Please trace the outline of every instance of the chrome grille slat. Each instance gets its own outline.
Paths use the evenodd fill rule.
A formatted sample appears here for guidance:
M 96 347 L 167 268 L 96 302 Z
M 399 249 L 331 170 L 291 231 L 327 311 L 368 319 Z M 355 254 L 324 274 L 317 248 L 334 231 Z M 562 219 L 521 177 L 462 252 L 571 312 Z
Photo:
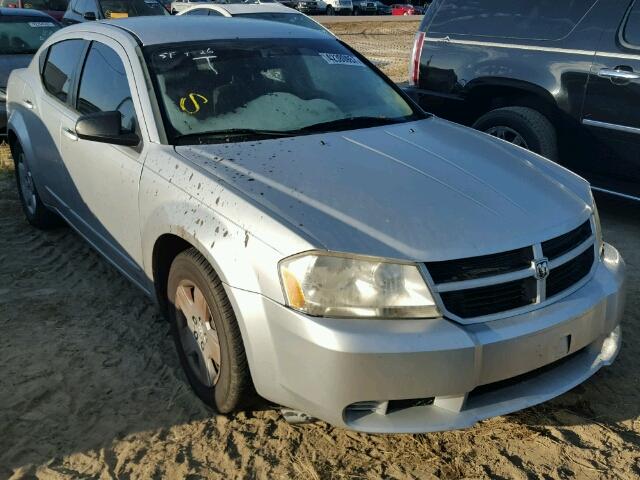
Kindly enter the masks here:
M 561 295 L 579 287 L 593 270 L 597 256 L 595 230 L 592 217 L 579 226 L 560 236 L 526 247 L 501 253 L 450 261 L 432 262 L 424 264 L 438 301 L 446 316 L 467 323 L 486 321 L 527 311 L 546 303 L 549 298 L 557 299 Z M 523 261 L 530 256 L 529 265 L 523 265 Z M 448 281 L 453 278 L 462 280 Z M 471 266 L 464 266 L 466 261 Z

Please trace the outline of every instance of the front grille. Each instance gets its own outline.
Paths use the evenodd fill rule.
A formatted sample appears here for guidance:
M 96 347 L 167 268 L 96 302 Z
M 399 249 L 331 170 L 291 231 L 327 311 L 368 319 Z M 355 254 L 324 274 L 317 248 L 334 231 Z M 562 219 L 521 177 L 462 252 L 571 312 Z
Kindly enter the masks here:
M 584 278 L 590 271 L 593 265 L 594 259 L 594 249 L 589 247 L 586 251 L 564 264 L 551 270 L 546 282 L 546 289 L 547 297 L 552 297 L 569 288 Z
M 544 302 L 574 286 L 588 275 L 595 260 L 593 244 L 594 238 L 591 221 L 588 220 L 576 228 L 562 235 L 535 245 L 496 254 L 446 261 L 429 262 L 425 265 L 435 285 L 435 290 L 445 308 L 445 314 L 463 319 L 473 319 L 480 322 L 485 317 L 503 313 Z M 545 268 L 547 259 L 552 267 L 545 279 Z M 585 251 L 585 244 L 590 238 L 590 242 Z M 553 264 L 561 258 L 562 264 Z
M 589 221 L 587 221 L 577 228 L 565 234 L 542 243 L 542 247 L 543 255 L 549 259 L 555 259 L 574 249 L 588 239 L 592 233 L 591 225 Z
M 449 261 L 429 262 L 426 265 L 432 278 L 435 283 L 442 283 L 467 280 L 498 275 L 512 272 L 528 268 L 533 260 L 533 248 L 527 247 L 502 253 Z
M 537 297 L 536 288 L 536 281 L 532 276 L 521 280 L 464 290 L 442 293 L 441 297 L 448 311 L 463 318 L 483 316 L 520 308 L 535 303 Z

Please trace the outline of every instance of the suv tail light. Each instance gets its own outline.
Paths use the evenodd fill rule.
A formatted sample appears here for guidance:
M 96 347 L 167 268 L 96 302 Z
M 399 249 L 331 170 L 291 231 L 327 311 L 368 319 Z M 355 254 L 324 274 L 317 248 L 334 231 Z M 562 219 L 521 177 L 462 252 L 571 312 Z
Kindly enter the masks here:
M 420 69 L 420 65 L 422 50 L 424 44 L 425 32 L 423 31 L 418 31 L 415 36 L 413 48 L 409 70 L 409 84 L 412 86 L 418 86 L 419 75 Z

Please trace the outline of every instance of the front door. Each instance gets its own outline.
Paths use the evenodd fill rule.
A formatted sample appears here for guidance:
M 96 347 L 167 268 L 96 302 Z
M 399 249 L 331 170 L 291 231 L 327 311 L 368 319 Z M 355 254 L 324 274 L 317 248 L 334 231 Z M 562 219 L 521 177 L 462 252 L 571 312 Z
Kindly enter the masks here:
M 63 118 L 61 125 L 61 149 L 65 164 L 73 180 L 74 188 L 65 200 L 74 215 L 77 225 L 90 239 L 105 254 L 136 282 L 144 285 L 141 248 L 138 201 L 138 188 L 143 165 L 143 157 L 140 147 L 131 148 L 79 139 L 75 130 L 75 124 L 80 115 L 100 112 L 117 111 L 121 113 L 121 130 L 138 131 L 136 109 L 131 92 L 136 91 L 129 61 L 124 49 L 118 44 L 108 39 L 101 41 L 92 41 L 86 56 L 79 80 L 74 103 L 75 118 Z
M 588 84 L 582 123 L 589 129 L 596 141 L 597 147 L 594 158 L 589 164 L 588 176 L 594 188 L 611 191 L 640 198 L 640 0 L 635 0 L 617 30 L 605 31 L 592 68 Z

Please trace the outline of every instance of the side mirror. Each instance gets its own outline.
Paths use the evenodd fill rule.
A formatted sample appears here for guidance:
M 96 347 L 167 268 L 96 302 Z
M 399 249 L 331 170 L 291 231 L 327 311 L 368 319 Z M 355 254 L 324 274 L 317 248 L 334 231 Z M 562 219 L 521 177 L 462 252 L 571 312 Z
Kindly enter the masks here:
M 96 16 L 95 12 L 91 12 L 89 11 L 84 13 L 83 18 L 88 21 L 95 21 L 97 17 Z
M 108 112 L 101 112 L 84 115 L 78 119 L 75 128 L 78 138 L 103 143 L 133 147 L 137 146 L 140 142 L 138 135 L 134 133 L 123 133 L 121 130 L 121 114 L 117 111 L 112 111 Z

